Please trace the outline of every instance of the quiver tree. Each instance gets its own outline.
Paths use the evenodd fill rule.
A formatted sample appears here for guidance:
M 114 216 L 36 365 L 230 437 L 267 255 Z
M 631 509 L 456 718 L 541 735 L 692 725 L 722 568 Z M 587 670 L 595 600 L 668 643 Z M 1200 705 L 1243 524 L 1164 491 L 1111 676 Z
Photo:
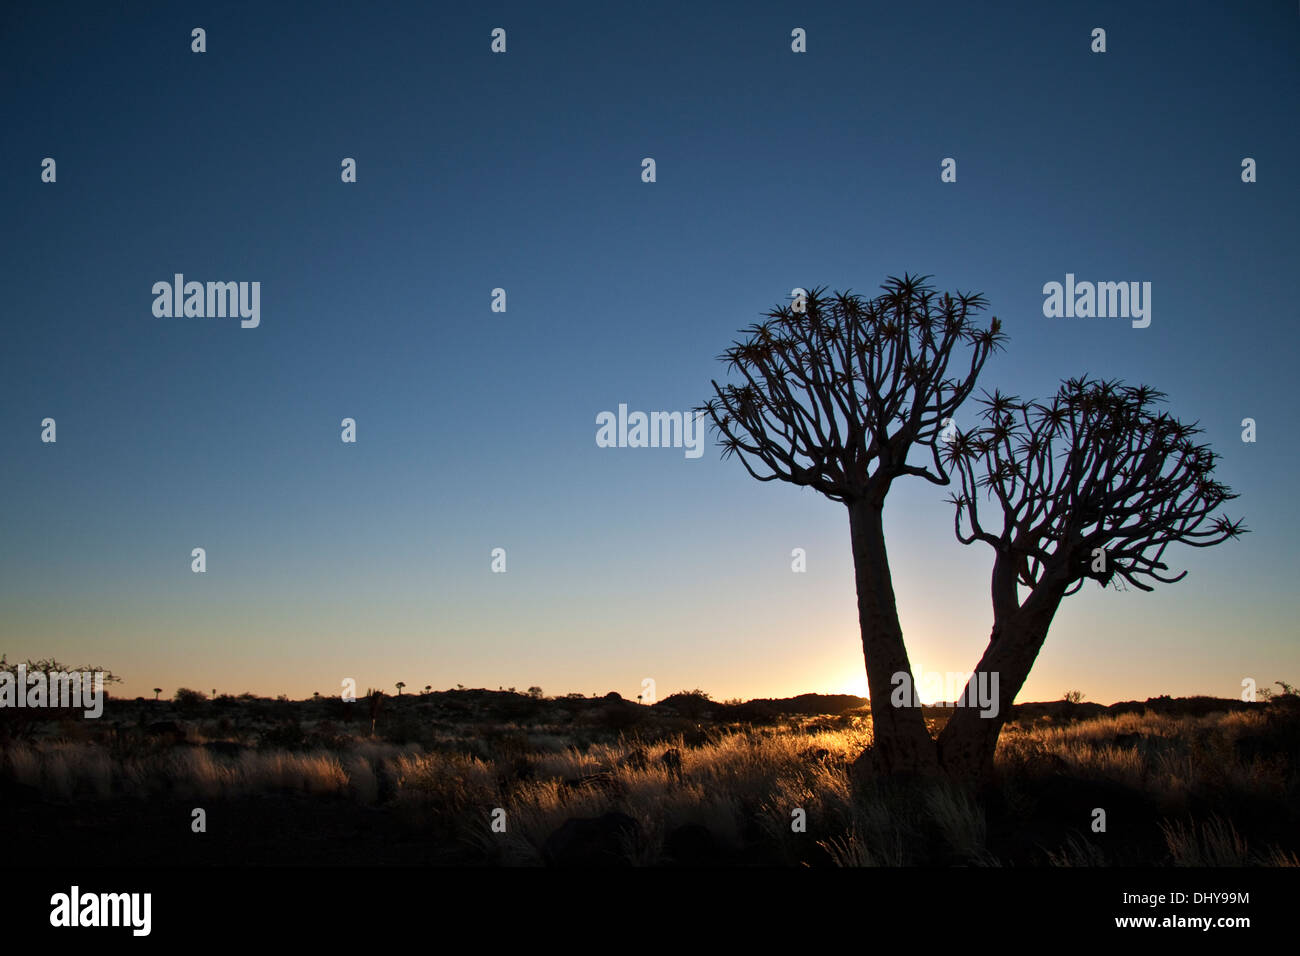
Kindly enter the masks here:
M 1187 572 L 1172 573 L 1163 558 L 1170 543 L 1208 548 L 1246 532 L 1242 525 L 1214 512 L 1236 495 L 1212 476 L 1218 456 L 1194 439 L 1202 430 L 1156 410 L 1165 395 L 1150 388 L 1081 378 L 1066 381 L 1049 403 L 1026 402 L 996 393 L 981 400 L 983 425 L 968 432 L 958 430 L 947 444 L 945 460 L 958 475 L 961 491 L 954 494 L 956 536 L 964 544 L 982 541 L 995 550 L 991 586 L 993 624 L 988 645 L 971 680 L 998 689 L 996 712 L 970 707 L 957 708 L 938 738 L 940 761 L 948 773 L 974 780 L 988 779 L 998 735 L 1045 639 L 1052 620 L 1064 597 L 1077 593 L 1089 578 L 1106 585 L 1152 591 L 1155 584 L 1179 582 Z
M 715 396 L 700 408 L 709 415 L 725 457 L 735 455 L 758 481 L 780 480 L 811 488 L 848 508 L 859 617 L 873 718 L 873 764 L 882 773 L 931 772 L 937 768 L 936 752 L 919 709 L 890 707 L 891 678 L 897 674 L 912 675 L 895 604 L 882 524 L 884 500 L 894 480 L 906 476 L 949 484 L 939 444 L 960 404 L 968 397 L 987 358 L 1005 340 L 996 317 L 984 328 L 973 321 L 986 304 L 979 294 L 938 294 L 920 277 L 889 278 L 876 298 L 798 290 L 792 304 L 771 311 L 719 357 L 741 380 L 723 385 L 713 382 Z M 921 465 L 908 460 L 914 451 L 929 456 Z

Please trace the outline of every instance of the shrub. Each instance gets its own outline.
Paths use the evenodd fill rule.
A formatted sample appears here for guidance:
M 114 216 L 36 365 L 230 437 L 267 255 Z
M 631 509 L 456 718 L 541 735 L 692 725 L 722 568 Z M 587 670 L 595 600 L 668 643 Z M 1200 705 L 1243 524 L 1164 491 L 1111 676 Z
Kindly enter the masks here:
M 178 708 L 183 712 L 191 713 L 200 709 L 207 701 L 207 695 L 200 691 L 188 688 L 179 688 L 176 692 L 173 699 Z

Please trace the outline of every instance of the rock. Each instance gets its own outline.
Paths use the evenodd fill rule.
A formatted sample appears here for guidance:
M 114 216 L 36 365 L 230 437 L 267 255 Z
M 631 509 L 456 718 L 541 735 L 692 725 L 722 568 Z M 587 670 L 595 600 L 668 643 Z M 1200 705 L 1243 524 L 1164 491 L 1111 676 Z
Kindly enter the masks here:
M 506 791 L 520 784 L 536 779 L 536 769 L 526 757 L 516 757 L 512 761 L 501 765 L 501 770 L 498 774 L 498 786 L 501 791 Z
M 185 728 L 176 721 L 159 721 L 149 725 L 146 731 L 148 736 L 162 738 L 169 738 L 174 742 L 184 741 L 188 736 Z
M 554 866 L 596 867 L 631 866 L 631 858 L 641 837 L 641 830 L 637 821 L 623 813 L 611 812 L 595 818 L 570 818 L 548 837 L 543 848 L 543 856 L 548 864 Z
M 649 757 L 647 753 L 644 749 L 638 748 L 621 757 L 617 762 L 617 766 L 634 770 L 643 770 L 647 768 L 649 764 Z
M 673 776 L 680 779 L 682 775 L 682 759 L 680 750 L 674 748 L 666 751 L 660 756 L 660 762 L 669 772 Z
M 706 746 L 710 741 L 709 733 L 701 727 L 697 726 L 696 730 L 684 732 L 682 736 L 684 745 L 689 748 L 696 749 Z

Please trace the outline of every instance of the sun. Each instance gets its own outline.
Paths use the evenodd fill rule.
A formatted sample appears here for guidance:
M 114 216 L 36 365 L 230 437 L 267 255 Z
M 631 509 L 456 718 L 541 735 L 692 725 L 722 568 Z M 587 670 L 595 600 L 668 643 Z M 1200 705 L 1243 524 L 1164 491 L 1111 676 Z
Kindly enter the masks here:
M 861 665 L 852 670 L 845 671 L 835 683 L 835 693 L 866 697 L 868 693 L 868 685 L 866 673 Z

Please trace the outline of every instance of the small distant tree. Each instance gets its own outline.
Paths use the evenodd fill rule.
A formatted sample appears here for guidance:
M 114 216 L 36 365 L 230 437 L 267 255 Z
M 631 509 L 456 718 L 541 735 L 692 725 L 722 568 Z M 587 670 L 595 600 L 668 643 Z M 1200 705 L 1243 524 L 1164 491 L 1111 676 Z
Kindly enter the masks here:
M 400 696 L 403 689 L 406 685 L 403 681 L 398 681 L 395 686 L 396 686 L 398 692 L 398 696 Z
M 544 697 L 543 689 L 539 686 L 530 686 L 527 691 L 528 696 L 534 699 L 540 699 Z
M 1050 402 L 1025 402 L 996 392 L 982 400 L 984 425 L 953 437 L 945 457 L 960 479 L 961 490 L 953 495 L 956 535 L 964 545 L 980 541 L 994 549 L 991 589 L 994 621 L 987 647 L 971 679 L 989 686 L 996 675 L 999 698 L 995 717 L 973 707 L 957 708 L 937 739 L 942 763 L 951 775 L 987 779 L 991 772 L 998 736 L 1041 648 L 1063 598 L 1078 592 L 1087 580 L 1152 591 L 1156 583 L 1176 583 L 1188 573 L 1171 574 L 1163 557 L 1171 543 L 1204 549 L 1238 537 L 1247 529 L 1215 511 L 1238 496 L 1212 476 L 1218 455 L 1193 439 L 1202 429 L 1182 423 L 1156 407 L 1165 396 L 1153 388 L 1080 378 L 1066 380 Z
M 162 688 L 156 687 L 153 690 L 155 694 L 155 701 L 159 700 L 159 697 L 162 691 Z
M 1063 696 L 1063 701 L 1070 704 L 1077 704 L 1082 703 L 1086 695 L 1082 691 L 1076 690 L 1067 690 Z
M 432 684 L 424 686 L 424 692 L 427 696 L 427 694 L 431 693 L 432 689 Z

